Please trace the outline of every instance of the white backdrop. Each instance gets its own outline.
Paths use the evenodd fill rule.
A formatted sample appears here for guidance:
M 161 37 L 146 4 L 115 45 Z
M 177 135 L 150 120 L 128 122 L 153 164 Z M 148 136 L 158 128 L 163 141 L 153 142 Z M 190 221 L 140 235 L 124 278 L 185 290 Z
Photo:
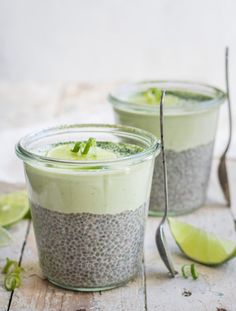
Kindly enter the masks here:
M 232 57 L 236 52 L 236 0 L 230 0 L 60 0 L 0 0 L 0 79 L 13 81 L 32 80 L 48 81 L 69 80 L 82 80 L 90 81 L 155 78 L 162 78 L 195 79 L 222 86 L 224 81 L 223 68 L 224 46 L 230 45 Z M 234 68 L 233 78 L 236 82 L 236 68 Z M 232 66 L 236 64 L 236 55 L 232 61 Z
M 7 114 L 6 106 L 11 114 L 15 111 L 15 119 L 19 122 L 21 112 L 28 113 L 28 107 L 33 105 L 32 97 L 24 98 L 24 85 L 39 83 L 45 85 L 67 82 L 100 82 L 152 79 L 189 79 L 208 83 L 225 89 L 224 66 L 224 49 L 227 44 L 230 48 L 230 79 L 235 127 L 234 133 L 236 129 L 236 0 L 37 0 L 0 0 L 0 117 Z M 16 131 L 9 127 L 11 123 L 7 122 L 9 129 L 0 131 L 0 139 L 7 139 L 8 143 L 2 154 L 6 160 L 0 168 L 0 179 L 9 176 L 7 167 L 11 168 L 14 160 L 7 161 L 12 152 L 18 133 L 25 133 L 25 129 Z M 215 154 L 219 155 L 223 148 L 228 134 L 226 106 L 222 109 Z M 230 157 L 236 157 L 236 135 L 233 136 L 234 141 L 230 151 Z M 51 90 L 46 101 L 50 102 Z M 23 114 L 22 120 L 28 120 Z M 24 105 L 19 109 L 19 104 Z M 48 113 L 46 109 L 44 115 Z

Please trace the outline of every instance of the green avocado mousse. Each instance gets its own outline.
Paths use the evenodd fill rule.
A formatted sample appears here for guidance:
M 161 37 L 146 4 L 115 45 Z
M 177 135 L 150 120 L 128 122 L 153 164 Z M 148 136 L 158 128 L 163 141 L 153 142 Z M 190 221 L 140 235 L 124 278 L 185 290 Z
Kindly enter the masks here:
M 225 96 L 224 92 L 214 87 L 203 84 L 191 82 L 159 81 L 132 83 L 121 86 L 109 94 L 108 100 L 112 104 L 115 116 L 116 122 L 120 124 L 132 126 L 149 131 L 160 138 L 159 108 L 161 89 L 166 91 L 164 102 L 164 135 L 165 142 L 168 177 L 169 199 L 169 215 L 175 215 L 184 214 L 192 211 L 204 205 L 211 166 L 216 131 L 220 105 L 224 102 Z M 154 172 L 149 211 L 150 215 L 159 215 L 163 214 L 165 202 L 163 188 L 163 175 L 161 167 L 161 160 L 159 156 L 156 160 Z
M 155 136 L 145 131 L 130 127 L 111 125 L 82 124 L 78 125 L 61 126 L 40 131 L 29 135 L 21 139 L 16 147 L 16 153 L 24 162 L 25 175 L 40 263 L 44 276 L 53 284 L 67 289 L 87 291 L 95 291 L 108 289 L 119 286 L 133 278 L 141 265 L 145 224 L 151 187 L 155 156 L 159 153 L 159 143 Z

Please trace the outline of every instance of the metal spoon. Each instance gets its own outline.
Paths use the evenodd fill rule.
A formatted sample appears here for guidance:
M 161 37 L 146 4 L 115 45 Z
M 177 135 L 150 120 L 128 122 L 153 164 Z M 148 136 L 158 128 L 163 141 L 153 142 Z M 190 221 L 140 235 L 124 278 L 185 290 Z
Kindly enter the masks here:
M 226 80 L 227 98 L 228 107 L 229 125 L 229 135 L 227 144 L 225 149 L 220 159 L 219 165 L 218 168 L 218 176 L 221 187 L 225 198 L 227 202 L 227 206 L 230 207 L 231 205 L 231 198 L 230 194 L 229 181 L 227 172 L 226 161 L 226 155 L 230 146 L 232 137 L 232 121 L 231 104 L 229 86 L 229 76 L 228 61 L 229 49 L 230 48 L 226 47 L 225 54 L 225 76 Z
M 165 91 L 163 91 L 161 95 L 160 106 L 160 124 L 161 142 L 162 160 L 163 164 L 164 180 L 165 204 L 165 206 L 164 215 L 156 231 L 156 235 L 155 237 L 156 243 L 160 256 L 170 273 L 173 278 L 177 273 L 174 268 L 173 262 L 168 248 L 167 243 L 164 232 L 164 228 L 167 221 L 168 211 L 168 193 L 167 172 L 166 166 L 165 151 L 164 145 L 163 128 L 163 99 L 165 95 Z

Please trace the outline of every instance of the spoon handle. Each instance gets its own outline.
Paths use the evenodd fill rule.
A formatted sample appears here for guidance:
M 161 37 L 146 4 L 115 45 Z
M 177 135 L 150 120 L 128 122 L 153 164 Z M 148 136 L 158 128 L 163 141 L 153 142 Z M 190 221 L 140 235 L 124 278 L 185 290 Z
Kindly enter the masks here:
M 231 102 L 230 92 L 229 83 L 229 49 L 230 48 L 226 47 L 225 54 L 225 75 L 226 83 L 227 99 L 228 107 L 229 125 L 229 135 L 227 144 L 226 148 L 224 152 L 224 154 L 225 156 L 230 146 L 231 141 L 232 137 L 232 119 Z
M 166 91 L 162 91 L 161 95 L 160 104 L 160 130 L 161 142 L 162 160 L 163 166 L 164 184 L 164 189 L 165 203 L 164 216 L 162 220 L 164 223 L 168 215 L 168 180 L 167 175 L 166 158 L 165 154 L 164 137 L 163 118 L 163 103 Z
M 230 48 L 226 47 L 225 54 L 225 73 L 226 87 L 227 105 L 228 109 L 229 127 L 229 134 L 227 144 L 223 153 L 222 154 L 218 167 L 218 176 L 221 187 L 228 206 L 229 208 L 231 205 L 231 197 L 230 193 L 229 180 L 227 171 L 226 160 L 226 155 L 229 149 L 231 143 L 232 135 L 232 121 L 231 100 L 230 96 L 229 79 L 229 60 L 228 62 L 229 56 L 229 49 Z

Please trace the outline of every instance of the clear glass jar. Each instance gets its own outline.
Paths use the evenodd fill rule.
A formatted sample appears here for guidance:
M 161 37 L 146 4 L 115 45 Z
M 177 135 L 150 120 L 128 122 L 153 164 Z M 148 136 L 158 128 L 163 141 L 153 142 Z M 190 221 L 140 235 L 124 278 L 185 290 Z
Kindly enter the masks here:
M 155 136 L 145 131 L 129 127 L 108 125 L 86 125 L 79 125 L 61 126 L 40 131 L 29 135 L 21 139 L 16 147 L 16 153 L 24 162 L 26 181 L 41 268 L 46 278 L 54 284 L 67 289 L 86 291 L 104 290 L 118 286 L 133 278 L 140 266 L 142 257 L 145 222 L 150 194 L 155 155 L 159 152 L 159 143 Z M 87 140 L 90 136 L 101 142 L 127 143 L 143 148 L 142 151 L 129 155 L 125 155 L 108 161 L 90 161 L 62 160 L 45 156 L 45 152 L 50 146 L 61 143 Z
M 116 122 L 120 124 L 133 126 L 149 131 L 160 138 L 159 108 L 158 104 L 149 104 L 142 99 L 143 93 L 152 88 L 160 90 L 166 90 L 166 95 L 164 103 L 164 130 L 166 153 L 168 176 L 169 198 L 169 215 L 175 215 L 184 214 L 192 211 L 198 208 L 204 204 L 211 166 L 213 150 L 220 104 L 225 100 L 225 94 L 221 90 L 204 84 L 186 82 L 158 81 L 148 82 L 143 82 L 123 85 L 110 94 L 108 99 L 112 105 L 115 114 Z M 163 173 L 161 162 L 161 157 L 157 157 L 154 172 L 149 211 L 150 215 L 159 215 L 163 214 L 164 206 Z

